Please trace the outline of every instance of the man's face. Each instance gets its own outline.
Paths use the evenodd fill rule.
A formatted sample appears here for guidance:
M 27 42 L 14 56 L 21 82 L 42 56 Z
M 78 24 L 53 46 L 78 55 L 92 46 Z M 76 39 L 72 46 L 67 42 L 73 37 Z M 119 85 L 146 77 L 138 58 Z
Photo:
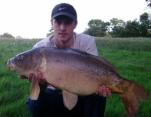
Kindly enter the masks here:
M 56 18 L 52 20 L 52 27 L 54 31 L 54 35 L 57 40 L 62 42 L 65 43 L 69 41 L 71 38 L 72 40 L 73 34 L 73 32 L 77 24 L 77 22 L 72 20 L 72 19 L 66 16 L 60 16 L 56 17 Z

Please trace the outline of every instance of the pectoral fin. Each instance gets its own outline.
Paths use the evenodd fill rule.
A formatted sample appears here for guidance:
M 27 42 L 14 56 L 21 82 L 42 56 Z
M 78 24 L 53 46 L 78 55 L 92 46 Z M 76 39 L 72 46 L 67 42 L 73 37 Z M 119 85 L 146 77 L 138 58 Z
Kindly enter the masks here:
M 65 91 L 62 92 L 63 98 L 63 100 L 65 107 L 69 109 L 70 110 L 74 108 L 78 100 L 78 96 L 72 93 Z
M 31 85 L 30 98 L 33 100 L 37 100 L 39 96 L 40 90 L 39 83 L 37 79 L 33 77 L 31 80 L 33 81 L 31 81 Z

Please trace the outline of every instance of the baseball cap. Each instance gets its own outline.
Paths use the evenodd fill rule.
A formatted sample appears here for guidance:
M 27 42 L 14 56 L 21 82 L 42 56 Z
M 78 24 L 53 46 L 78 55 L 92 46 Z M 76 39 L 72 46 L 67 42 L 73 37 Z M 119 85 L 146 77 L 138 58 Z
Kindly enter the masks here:
M 61 3 L 57 5 L 53 8 L 51 16 L 52 20 L 53 19 L 57 17 L 62 15 L 65 16 L 66 16 L 74 20 L 77 20 L 77 15 L 76 11 L 72 5 L 65 3 Z

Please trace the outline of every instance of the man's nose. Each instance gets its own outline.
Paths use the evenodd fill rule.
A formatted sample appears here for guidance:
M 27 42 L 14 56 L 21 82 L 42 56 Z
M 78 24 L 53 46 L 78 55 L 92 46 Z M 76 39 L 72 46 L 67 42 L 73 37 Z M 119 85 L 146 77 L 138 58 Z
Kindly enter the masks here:
M 60 26 L 60 30 L 64 30 L 62 31 L 66 30 L 66 25 L 63 23 L 61 23 Z

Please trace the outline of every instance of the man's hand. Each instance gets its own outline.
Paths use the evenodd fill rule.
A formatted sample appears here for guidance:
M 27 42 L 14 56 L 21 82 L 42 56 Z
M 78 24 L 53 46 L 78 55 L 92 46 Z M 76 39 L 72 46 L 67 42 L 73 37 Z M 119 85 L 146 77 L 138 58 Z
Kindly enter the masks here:
M 111 96 L 111 92 L 109 88 L 103 85 L 104 86 L 99 87 L 97 94 L 100 96 L 107 97 L 107 96 Z

